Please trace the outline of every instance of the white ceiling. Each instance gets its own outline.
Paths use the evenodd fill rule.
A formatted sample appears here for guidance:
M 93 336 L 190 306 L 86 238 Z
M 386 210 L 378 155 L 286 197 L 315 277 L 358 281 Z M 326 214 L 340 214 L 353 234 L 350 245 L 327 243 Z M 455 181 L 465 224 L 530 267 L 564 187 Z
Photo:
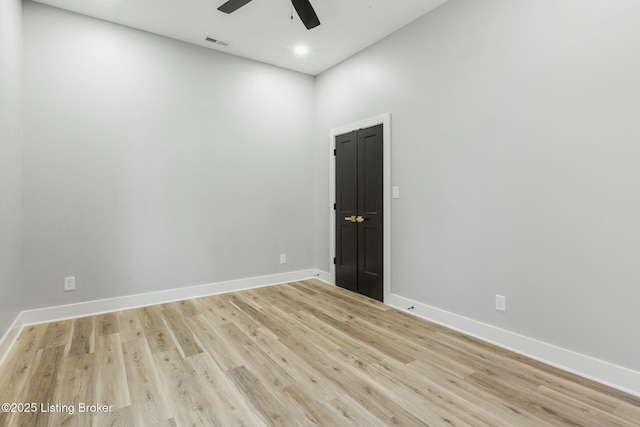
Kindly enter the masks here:
M 295 12 L 291 21 L 291 0 L 255 0 L 231 14 L 222 13 L 216 9 L 227 0 L 36 0 L 42 3 L 217 50 L 313 75 L 320 73 L 388 35 L 442 4 L 448 0 L 310 0 L 322 24 L 311 30 L 306 29 Z M 311 52 L 302 58 L 294 54 L 293 49 L 297 44 L 306 44 Z M 228 42 L 229 46 L 225 47 L 205 41 L 206 36 Z

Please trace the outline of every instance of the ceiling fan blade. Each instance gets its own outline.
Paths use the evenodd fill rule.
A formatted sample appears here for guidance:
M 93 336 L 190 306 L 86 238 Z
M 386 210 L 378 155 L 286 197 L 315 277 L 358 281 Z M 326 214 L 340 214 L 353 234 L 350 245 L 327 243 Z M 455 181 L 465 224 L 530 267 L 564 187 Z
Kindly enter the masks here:
M 229 0 L 218 8 L 219 11 L 226 13 L 231 13 L 235 11 L 250 2 L 252 0 Z
M 309 0 L 291 0 L 294 7 L 300 18 L 306 27 L 309 30 L 321 24 Z

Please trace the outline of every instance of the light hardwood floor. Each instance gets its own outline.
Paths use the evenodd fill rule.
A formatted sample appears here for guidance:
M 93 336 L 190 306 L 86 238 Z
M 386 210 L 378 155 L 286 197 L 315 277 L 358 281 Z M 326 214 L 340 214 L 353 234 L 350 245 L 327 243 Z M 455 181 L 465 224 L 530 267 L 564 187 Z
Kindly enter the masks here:
M 388 307 L 364 297 L 315 281 L 305 281 L 35 326 L 26 327 L 0 370 L 0 402 L 35 403 L 39 410 L 29 413 L 0 413 L 0 426 L 308 426 L 457 425 L 472 426 L 640 426 L 640 399 L 528 359 Z M 79 413 L 80 403 L 110 405 L 112 410 L 106 413 Z M 74 408 L 73 416 L 67 409 L 56 413 L 56 404 Z M 51 411 L 41 412 L 42 403 Z

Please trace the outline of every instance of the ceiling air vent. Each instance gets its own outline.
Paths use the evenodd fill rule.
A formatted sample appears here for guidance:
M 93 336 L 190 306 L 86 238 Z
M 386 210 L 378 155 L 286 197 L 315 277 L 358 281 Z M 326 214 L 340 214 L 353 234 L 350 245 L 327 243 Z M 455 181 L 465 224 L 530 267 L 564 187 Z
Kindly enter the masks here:
M 229 45 L 229 43 L 224 41 L 215 39 L 210 37 L 206 37 L 206 41 L 220 45 L 225 47 Z

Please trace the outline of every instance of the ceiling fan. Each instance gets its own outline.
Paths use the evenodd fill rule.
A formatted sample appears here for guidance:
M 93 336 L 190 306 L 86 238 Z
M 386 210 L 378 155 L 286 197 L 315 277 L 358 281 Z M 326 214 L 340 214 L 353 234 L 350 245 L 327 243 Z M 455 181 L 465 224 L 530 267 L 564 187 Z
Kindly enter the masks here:
M 293 6 L 304 24 L 308 30 L 309 30 L 321 24 L 309 0 L 290 0 Z M 229 0 L 219 7 L 218 10 L 223 12 L 229 14 L 235 11 L 250 2 L 252 0 Z

